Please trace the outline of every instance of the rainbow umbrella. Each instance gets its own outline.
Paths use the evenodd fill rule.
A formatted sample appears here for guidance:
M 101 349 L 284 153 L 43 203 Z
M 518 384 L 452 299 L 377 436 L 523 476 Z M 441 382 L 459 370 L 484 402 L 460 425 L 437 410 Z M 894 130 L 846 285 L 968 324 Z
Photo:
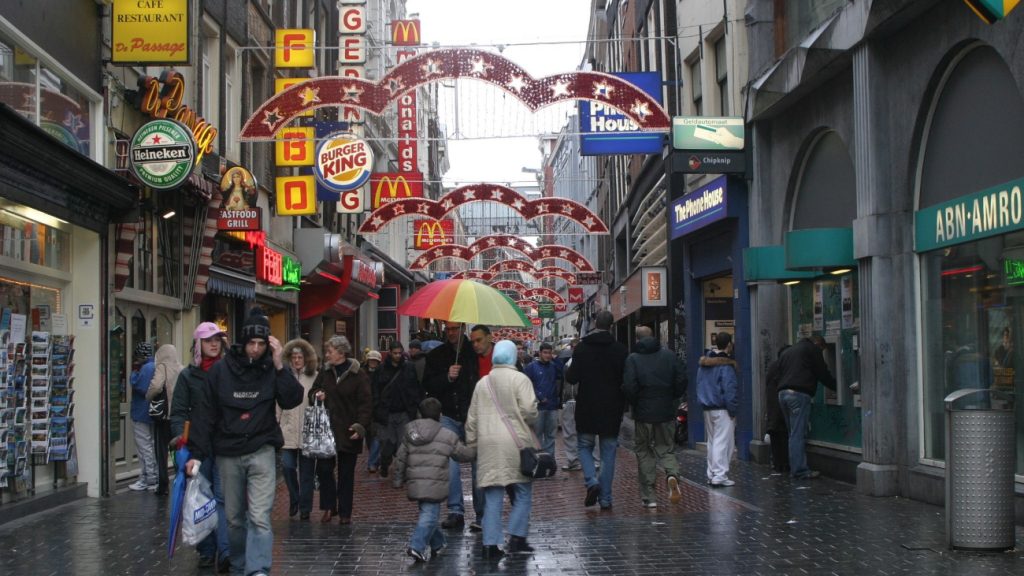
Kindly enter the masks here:
M 457 322 L 484 324 L 491 326 L 531 327 L 530 321 L 524 313 L 508 296 L 493 288 L 468 279 L 450 279 L 432 282 L 412 295 L 398 308 L 398 312 L 403 315 Z

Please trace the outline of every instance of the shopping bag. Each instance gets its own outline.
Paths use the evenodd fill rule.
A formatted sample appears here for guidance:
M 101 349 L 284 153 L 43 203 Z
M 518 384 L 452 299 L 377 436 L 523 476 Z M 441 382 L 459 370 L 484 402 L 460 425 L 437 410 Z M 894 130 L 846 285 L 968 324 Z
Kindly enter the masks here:
M 335 440 L 331 427 L 328 413 L 321 401 L 317 401 L 315 404 L 305 409 L 301 449 L 303 455 L 310 458 L 332 458 L 336 457 Z
M 187 482 L 181 531 L 184 542 L 190 546 L 195 546 L 217 527 L 217 507 L 210 482 L 200 473 L 195 476 L 189 478 Z

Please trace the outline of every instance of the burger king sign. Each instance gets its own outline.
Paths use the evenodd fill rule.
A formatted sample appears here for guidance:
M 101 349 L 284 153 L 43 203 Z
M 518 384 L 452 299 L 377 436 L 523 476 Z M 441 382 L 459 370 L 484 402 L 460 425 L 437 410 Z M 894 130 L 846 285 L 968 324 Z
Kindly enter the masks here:
M 318 145 L 316 153 L 315 175 L 320 184 L 329 191 L 341 194 L 359 188 L 368 181 L 372 172 L 374 161 L 372 150 L 368 143 L 348 133 L 333 133 L 326 138 Z

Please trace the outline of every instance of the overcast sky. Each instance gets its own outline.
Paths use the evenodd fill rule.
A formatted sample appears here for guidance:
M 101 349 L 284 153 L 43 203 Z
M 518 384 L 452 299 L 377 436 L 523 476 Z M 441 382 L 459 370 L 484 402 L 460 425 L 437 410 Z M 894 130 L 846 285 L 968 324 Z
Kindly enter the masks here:
M 503 2 L 488 0 L 407 0 L 407 13 L 418 13 L 422 28 L 423 45 L 429 46 L 437 41 L 442 47 L 473 44 L 489 47 L 501 44 L 506 46 L 502 54 L 537 78 L 556 73 L 576 70 L 581 60 L 589 22 L 590 0 L 519 0 Z M 455 140 L 448 142 L 450 169 L 444 178 L 447 183 L 533 181 L 533 175 L 521 172 L 523 167 L 539 168 L 541 161 L 536 132 L 526 137 Z M 519 104 L 508 105 L 483 92 L 482 82 L 460 81 L 459 100 L 463 124 L 474 122 L 473 126 L 463 126 L 461 132 L 488 135 L 504 132 L 514 135 L 523 134 L 521 120 L 514 120 L 524 113 Z M 554 110 L 538 112 L 538 124 L 551 126 Z M 454 132 L 454 119 L 441 117 L 450 133 Z M 542 42 L 538 46 L 510 46 L 510 44 Z M 479 131 L 477 123 L 489 123 Z M 500 125 L 503 121 L 509 125 L 504 130 Z M 441 114 L 450 116 L 452 112 L 443 110 Z M 570 42 L 557 45 L 550 42 Z M 467 119 L 467 107 L 472 119 Z

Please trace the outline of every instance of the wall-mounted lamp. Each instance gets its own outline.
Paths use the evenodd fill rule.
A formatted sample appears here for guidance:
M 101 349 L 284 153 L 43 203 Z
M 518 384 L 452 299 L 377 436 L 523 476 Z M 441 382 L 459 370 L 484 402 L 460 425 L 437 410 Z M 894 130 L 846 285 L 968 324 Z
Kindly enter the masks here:
M 784 285 L 789 286 L 796 285 L 800 283 L 802 281 L 798 280 L 792 280 L 784 282 L 783 283 Z
M 174 210 L 170 210 L 165 213 L 162 216 L 163 219 L 169 219 L 175 216 L 176 212 Z
M 840 268 L 842 269 L 838 269 L 830 271 L 831 276 L 832 275 L 840 275 L 848 273 L 852 271 L 852 269 L 850 268 Z

